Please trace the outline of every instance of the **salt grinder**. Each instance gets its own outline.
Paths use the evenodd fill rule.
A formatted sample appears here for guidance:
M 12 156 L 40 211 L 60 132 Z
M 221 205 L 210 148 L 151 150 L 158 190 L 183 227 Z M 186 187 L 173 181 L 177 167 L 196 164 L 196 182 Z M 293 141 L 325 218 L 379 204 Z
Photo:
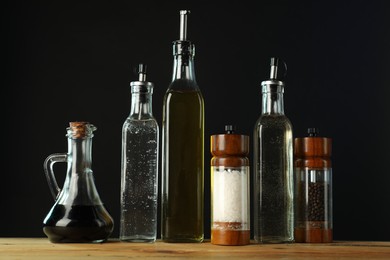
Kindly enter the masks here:
M 295 236 L 295 242 L 314 243 L 327 243 L 332 242 L 333 238 L 332 205 L 332 183 L 331 148 L 331 138 L 318 137 L 318 129 L 314 128 L 308 128 L 308 137 L 300 138 L 295 138 L 294 152 L 295 180 L 295 207 L 296 213 L 294 234 Z
M 228 124 L 225 128 L 225 134 L 211 135 L 211 153 L 213 156 L 211 162 L 211 243 L 217 245 L 246 245 L 250 243 L 250 209 L 249 184 L 250 176 L 249 159 L 247 158 L 249 151 L 249 136 L 234 133 L 235 127 Z

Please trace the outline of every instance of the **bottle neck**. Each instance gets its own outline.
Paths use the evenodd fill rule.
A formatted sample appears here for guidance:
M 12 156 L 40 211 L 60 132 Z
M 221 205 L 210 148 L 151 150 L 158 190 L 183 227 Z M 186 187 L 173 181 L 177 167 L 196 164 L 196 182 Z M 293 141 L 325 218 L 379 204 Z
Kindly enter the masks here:
M 84 175 L 86 173 L 91 171 L 92 172 L 91 168 L 92 162 L 92 137 L 85 137 L 83 138 L 68 138 L 68 154 L 71 159 L 72 170 L 72 174 Z
M 198 90 L 198 87 L 196 81 L 194 65 L 194 61 L 195 47 L 190 41 L 175 41 L 173 44 L 173 48 L 174 62 L 171 89 L 190 90 L 194 90 L 192 89 Z
M 179 80 L 187 80 L 196 81 L 195 79 L 194 60 L 193 55 L 187 54 L 183 54 L 179 55 L 175 55 L 174 61 L 173 74 L 172 81 Z
M 68 173 L 62 191 L 58 200 L 58 204 L 69 205 L 100 205 L 102 204 L 94 182 L 93 173 L 91 166 L 92 164 L 92 136 L 87 136 L 80 138 L 68 138 Z
M 152 117 L 152 94 L 149 92 L 136 92 L 138 93 L 133 93 L 132 92 L 130 117 L 136 119 L 143 119 Z
M 284 111 L 283 94 L 282 92 L 278 92 L 270 91 L 272 92 L 267 92 L 262 94 L 262 114 L 275 114 L 284 115 Z

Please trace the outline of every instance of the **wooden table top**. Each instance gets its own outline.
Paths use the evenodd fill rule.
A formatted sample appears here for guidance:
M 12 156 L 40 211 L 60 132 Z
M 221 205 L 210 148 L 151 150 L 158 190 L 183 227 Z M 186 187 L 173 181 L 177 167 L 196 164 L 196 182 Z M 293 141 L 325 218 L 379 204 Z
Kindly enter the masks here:
M 172 258 L 179 259 L 185 259 L 189 258 L 200 259 L 210 258 L 215 259 L 250 259 L 254 258 L 259 259 L 372 259 L 390 259 L 390 242 L 346 241 L 338 241 L 326 244 L 305 244 L 301 243 L 283 244 L 254 244 L 253 241 L 250 245 L 242 246 L 221 246 L 213 245 L 208 241 L 201 243 L 166 243 L 159 241 L 152 243 L 127 243 L 112 239 L 104 243 L 98 244 L 81 244 L 77 243 L 55 244 L 51 243 L 47 238 L 0 238 L 0 259 L 38 259 L 42 260 L 49 259 L 123 259 L 127 258 L 142 259 L 168 259 Z

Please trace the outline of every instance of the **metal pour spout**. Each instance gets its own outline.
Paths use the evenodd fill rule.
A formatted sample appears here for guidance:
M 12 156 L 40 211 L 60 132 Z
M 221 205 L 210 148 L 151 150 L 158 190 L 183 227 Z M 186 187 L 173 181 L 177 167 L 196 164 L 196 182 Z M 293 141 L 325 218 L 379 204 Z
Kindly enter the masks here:
M 270 67 L 271 65 L 270 74 L 270 79 L 277 79 L 278 65 L 279 59 L 277 58 L 271 58 L 271 62 Z
M 186 41 L 187 39 L 187 15 L 191 13 L 190 12 L 189 10 L 181 10 L 180 13 L 180 41 Z
M 144 64 L 141 63 L 138 65 L 138 69 L 137 73 L 139 74 L 139 81 L 146 81 L 146 70 L 147 66 Z

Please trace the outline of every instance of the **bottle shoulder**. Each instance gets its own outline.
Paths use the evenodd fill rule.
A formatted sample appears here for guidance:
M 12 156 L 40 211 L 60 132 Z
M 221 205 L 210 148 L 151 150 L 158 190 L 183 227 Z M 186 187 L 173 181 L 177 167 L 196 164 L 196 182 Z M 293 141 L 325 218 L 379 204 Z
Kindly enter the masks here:
M 263 114 L 258 118 L 257 122 L 269 122 L 276 121 L 288 123 L 292 124 L 291 123 L 288 117 L 284 114 Z
M 198 90 L 182 90 L 168 89 L 164 97 L 164 102 L 165 104 L 174 102 L 174 103 L 178 102 L 183 103 L 189 102 L 187 103 L 193 105 L 197 103 L 202 106 L 204 105 L 204 99 L 202 93 Z
M 292 126 L 291 122 L 287 116 L 283 114 L 262 114 L 258 119 L 256 123 L 256 128 L 262 127 L 271 128 L 284 128 L 290 130 L 292 130 Z
M 184 91 L 182 92 L 189 91 L 196 91 L 200 92 L 200 89 L 195 79 L 174 79 L 170 84 L 168 88 L 167 92 L 172 91 Z
M 159 127 L 157 120 L 153 117 L 152 117 L 145 119 L 136 119 L 129 116 L 125 121 L 123 124 L 122 130 L 125 131 L 131 131 L 135 129 L 141 130 L 144 129 L 148 130 L 152 130 L 154 129 L 158 131 Z

